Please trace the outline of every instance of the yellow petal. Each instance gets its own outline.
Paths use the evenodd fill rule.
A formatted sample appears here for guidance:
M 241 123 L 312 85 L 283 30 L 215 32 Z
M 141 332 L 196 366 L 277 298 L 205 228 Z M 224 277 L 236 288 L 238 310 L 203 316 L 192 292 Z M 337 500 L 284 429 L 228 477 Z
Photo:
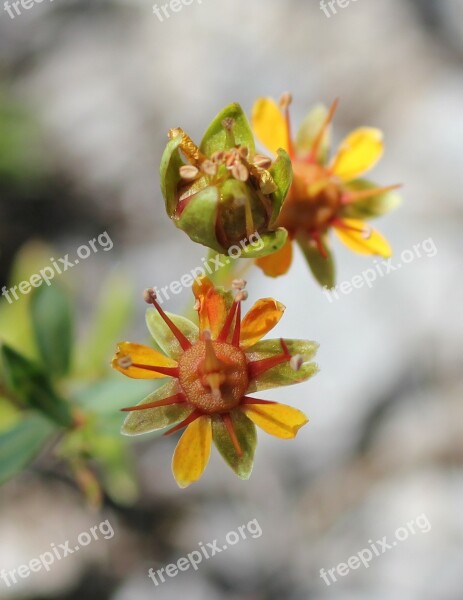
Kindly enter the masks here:
M 241 324 L 240 344 L 242 348 L 248 348 L 254 345 L 266 335 L 270 330 L 274 328 L 281 318 L 285 310 L 285 306 L 279 302 L 271 298 L 267 298 L 257 301 L 244 318 Z
M 186 428 L 178 443 L 173 456 L 172 466 L 173 474 L 179 486 L 183 488 L 200 479 L 208 463 L 211 451 L 212 433 L 211 418 L 208 416 L 202 416 L 197 419 Z
M 292 263 L 292 243 L 289 238 L 281 249 L 274 253 L 265 257 L 256 260 L 256 265 L 268 276 L 273 277 L 277 277 L 287 273 Z
M 286 121 L 277 103 L 272 98 L 260 98 L 255 103 L 252 112 L 252 125 L 256 136 L 259 140 L 267 149 L 276 154 L 278 149 L 281 148 L 288 151 L 288 139 Z
M 260 405 L 245 405 L 242 409 L 245 414 L 258 426 L 266 432 L 277 437 L 284 439 L 291 439 L 295 437 L 299 429 L 308 422 L 306 415 L 298 410 L 286 405 L 275 403 L 277 404 Z
M 340 227 L 334 227 L 339 238 L 350 250 L 363 255 L 378 255 L 388 259 L 392 254 L 392 250 L 387 240 L 376 230 L 370 227 L 360 220 L 350 219 L 343 219 L 342 222 L 347 226 L 355 229 L 347 229 Z
M 383 142 L 383 135 L 380 130 L 372 128 L 359 128 L 351 133 L 342 143 L 336 156 L 334 157 L 331 168 L 333 173 L 345 181 L 349 181 L 360 176 L 372 168 L 378 161 L 382 155 L 384 149 Z
M 149 367 L 176 368 L 179 364 L 174 360 L 169 358 L 149 347 L 143 345 L 127 342 L 122 342 L 117 345 L 117 350 L 115 355 L 112 360 L 112 367 L 116 370 L 129 377 L 136 379 L 156 379 L 165 377 L 169 375 L 145 369 L 135 365 L 141 365 Z

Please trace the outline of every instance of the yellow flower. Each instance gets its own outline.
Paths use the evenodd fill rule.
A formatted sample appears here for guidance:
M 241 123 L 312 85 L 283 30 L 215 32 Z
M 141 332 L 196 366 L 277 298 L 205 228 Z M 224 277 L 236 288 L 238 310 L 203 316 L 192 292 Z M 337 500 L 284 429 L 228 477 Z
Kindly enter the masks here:
M 294 438 L 307 419 L 303 413 L 289 406 L 254 398 L 250 394 L 275 387 L 303 382 L 316 373 L 318 367 L 311 361 L 319 345 L 313 342 L 297 340 L 260 340 L 279 322 L 285 306 L 270 298 L 258 300 L 241 321 L 241 303 L 247 296 L 241 280 L 234 282 L 238 291 L 234 299 L 232 294 L 214 286 L 207 278 L 195 281 L 194 290 L 200 327 L 185 318 L 165 313 L 160 306 L 153 289 L 145 291 L 145 300 L 153 306 L 147 311 L 147 325 L 161 351 L 137 344 L 126 342 L 119 344 L 111 366 L 125 375 L 137 379 L 156 379 L 166 377 L 171 379 L 136 406 L 125 409 L 129 413 L 121 432 L 130 436 L 168 429 L 166 435 L 186 428 L 175 449 L 172 465 L 174 477 L 180 487 L 186 487 L 200 478 L 208 463 L 213 441 L 224 459 L 240 478 L 248 479 L 251 474 L 256 443 L 256 425 L 271 435 L 286 439 Z
M 296 139 L 292 139 L 289 111 L 291 96 L 285 93 L 278 105 L 274 100 L 267 98 L 258 99 L 253 108 L 252 121 L 256 137 L 273 153 L 279 148 L 285 149 L 290 156 L 293 168 L 293 183 L 276 224 L 286 229 L 289 235 L 286 244 L 277 252 L 255 262 L 268 275 L 275 277 L 287 273 L 292 261 L 292 241 L 297 241 L 303 252 L 315 277 L 323 285 L 333 287 L 335 283 L 334 263 L 331 254 L 327 233 L 332 227 L 341 241 L 354 252 L 366 255 L 392 256 L 390 245 L 381 234 L 366 224 L 366 219 L 384 214 L 397 206 L 399 198 L 390 192 L 399 186 L 380 188 L 360 177 L 375 166 L 383 154 L 383 136 L 380 130 L 364 127 L 354 130 L 341 144 L 333 158 L 329 160 L 330 127 L 338 102 L 334 102 L 328 111 L 322 106 L 316 107 L 303 122 Z

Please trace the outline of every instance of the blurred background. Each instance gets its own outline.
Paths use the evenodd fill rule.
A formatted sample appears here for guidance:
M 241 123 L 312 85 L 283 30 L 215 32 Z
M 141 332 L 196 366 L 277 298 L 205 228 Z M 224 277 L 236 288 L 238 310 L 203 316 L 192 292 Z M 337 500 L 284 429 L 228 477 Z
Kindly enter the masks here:
M 463 430 L 462 257 L 463 5 L 460 0 L 355 0 L 328 19 L 316 0 L 196 0 L 160 22 L 148 0 L 44 0 L 12 18 L 0 7 L 0 285 L 10 287 L 106 231 L 114 244 L 109 252 L 101 249 L 57 280 L 72 308 L 73 355 L 53 380 L 56 391 L 95 413 L 95 423 L 82 438 L 65 440 L 44 421 L 26 423 L 44 436 L 26 448 L 10 443 L 28 435 L 22 413 L 12 406 L 0 385 L 0 453 L 6 482 L 0 489 L 0 568 L 13 569 L 108 518 L 116 533 L 112 539 L 95 541 L 84 550 L 8 588 L 0 579 L 0 598 L 35 600 L 143 600 L 152 598 L 241 599 L 457 600 L 463 595 L 463 512 Z M 248 274 L 250 298 L 274 296 L 288 307 L 276 335 L 318 340 L 320 373 L 307 383 L 266 395 L 303 409 L 311 419 L 294 442 L 286 442 L 261 434 L 250 482 L 239 481 L 215 452 L 201 483 L 179 491 L 169 469 L 175 438 L 149 439 L 130 445 L 116 433 L 122 421 L 119 410 L 147 394 L 146 383 L 127 382 L 107 367 L 117 340 L 147 341 L 141 290 L 152 285 L 163 286 L 199 265 L 206 249 L 192 244 L 166 217 L 159 188 L 158 167 L 169 127 L 181 126 L 197 140 L 217 111 L 236 100 L 249 112 L 256 96 L 277 96 L 289 89 L 294 94 L 293 120 L 296 125 L 313 104 L 341 99 L 334 130 L 335 143 L 360 124 L 379 127 L 385 132 L 386 154 L 373 175 L 379 184 L 404 183 L 404 204 L 378 224 L 398 253 L 431 238 L 437 250 L 436 256 L 423 256 L 375 283 L 331 303 L 312 279 L 300 254 L 288 277 L 268 280 L 255 268 Z M 30 314 L 36 315 L 35 337 L 60 297 L 34 304 L 27 295 L 12 304 L 0 297 L 0 338 L 32 361 L 39 354 L 31 333 Z M 149 567 L 159 568 L 256 518 L 263 536 L 245 541 L 156 588 L 147 575 Z M 416 535 L 327 587 L 319 570 L 331 568 L 424 513 L 432 530 Z M 372 260 L 351 254 L 335 241 L 339 281 L 349 280 L 371 266 Z M 166 309 L 183 312 L 192 300 L 188 290 L 172 298 Z

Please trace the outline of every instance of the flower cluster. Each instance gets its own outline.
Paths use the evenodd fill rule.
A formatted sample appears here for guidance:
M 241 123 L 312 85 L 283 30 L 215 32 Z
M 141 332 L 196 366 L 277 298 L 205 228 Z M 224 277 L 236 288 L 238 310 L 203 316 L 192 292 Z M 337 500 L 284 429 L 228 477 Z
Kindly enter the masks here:
M 392 249 L 382 235 L 365 223 L 370 218 L 384 214 L 396 207 L 400 199 L 393 192 L 398 186 L 380 187 L 361 177 L 376 164 L 384 152 L 382 132 L 373 128 L 361 127 L 344 139 L 334 157 L 329 158 L 330 128 L 338 101 L 329 110 L 319 105 L 305 119 L 296 138 L 292 138 L 289 109 L 291 97 L 286 93 L 278 104 L 270 98 L 260 98 L 253 108 L 252 123 L 255 135 L 275 158 L 257 153 L 250 124 L 238 103 L 226 107 L 211 123 L 198 147 L 180 127 L 169 131 L 169 140 L 161 161 L 161 186 L 169 218 L 193 240 L 219 253 L 226 253 L 237 243 L 243 248 L 242 257 L 252 259 L 269 276 L 276 277 L 288 271 L 292 261 L 292 242 L 299 244 L 318 283 L 329 288 L 335 286 L 335 270 L 328 235 L 334 229 L 341 241 L 356 253 L 389 257 Z M 248 479 L 251 473 L 256 443 L 256 425 L 273 436 L 292 439 L 307 421 L 303 413 L 291 407 L 251 396 L 261 390 L 303 382 L 318 371 L 312 360 L 317 350 L 316 342 L 297 340 L 261 340 L 279 322 L 285 307 L 270 297 L 259 301 L 241 319 L 241 304 L 247 297 L 242 279 L 234 280 L 236 295 L 217 287 L 206 277 L 196 280 L 193 287 L 199 323 L 162 311 L 153 288 L 146 291 L 147 324 L 158 349 L 127 342 L 119 343 L 112 365 L 117 371 L 136 379 L 169 379 L 138 405 L 129 408 L 122 432 L 130 436 L 159 431 L 169 434 L 185 429 L 174 452 L 172 467 L 175 480 L 183 488 L 200 479 L 209 461 L 212 442 L 239 478 Z M 258 249 L 250 241 L 257 233 L 263 242 Z
M 288 240 L 280 250 L 270 256 L 257 260 L 257 264 L 267 275 L 275 277 L 287 273 L 292 261 L 292 242 L 296 241 L 304 253 L 313 274 L 322 286 L 333 287 L 335 283 L 335 270 L 327 233 L 333 228 L 341 241 L 350 249 L 361 254 L 387 257 L 391 256 L 391 248 L 381 234 L 364 222 L 368 219 L 382 215 L 394 209 L 399 204 L 399 197 L 392 192 L 399 186 L 379 187 L 361 177 L 377 163 L 383 152 L 383 135 L 378 129 L 363 127 L 355 130 L 342 142 L 333 158 L 329 160 L 330 126 L 338 103 L 335 101 L 329 110 L 321 106 L 315 108 L 304 121 L 295 139 L 292 138 L 289 110 L 291 99 L 290 94 L 285 94 L 278 105 L 273 99 L 261 98 L 254 105 L 252 119 L 254 131 L 261 142 L 273 153 L 282 148 L 288 152 L 292 162 L 293 174 L 293 183 L 275 225 L 288 231 Z
M 247 297 L 242 280 L 235 280 L 236 295 L 214 286 L 209 279 L 203 278 L 195 282 L 194 289 L 199 327 L 186 318 L 165 313 L 160 306 L 152 289 L 145 291 L 145 301 L 152 306 L 147 310 L 147 325 L 160 351 L 147 346 L 126 342 L 119 344 L 112 364 L 114 368 L 130 378 L 141 379 L 169 378 L 167 382 L 135 406 L 123 410 L 130 412 L 121 431 L 130 436 L 165 430 L 168 435 L 185 428 L 174 453 L 172 467 L 174 476 L 180 487 L 185 487 L 200 478 L 208 463 L 213 441 L 223 458 L 240 478 L 247 479 L 251 473 L 256 443 L 256 425 L 271 435 L 286 439 L 294 438 L 307 419 L 302 412 L 289 406 L 256 398 L 250 395 L 267 389 L 298 383 L 306 380 L 317 372 L 317 366 L 311 361 L 318 347 L 316 342 L 278 339 L 262 341 L 263 337 L 278 323 L 284 312 L 284 306 L 271 298 L 258 300 L 242 320 L 241 304 Z

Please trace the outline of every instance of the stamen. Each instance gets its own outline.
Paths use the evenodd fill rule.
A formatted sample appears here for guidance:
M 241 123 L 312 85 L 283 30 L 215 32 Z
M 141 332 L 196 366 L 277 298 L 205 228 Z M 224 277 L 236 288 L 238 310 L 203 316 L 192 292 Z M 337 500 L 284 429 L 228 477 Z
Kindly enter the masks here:
M 403 186 L 401 184 L 398 184 L 380 188 L 373 188 L 364 190 L 354 191 L 347 191 L 343 196 L 341 200 L 343 204 L 348 204 L 356 202 L 362 200 L 368 199 L 377 195 L 390 192 L 401 188 Z
M 275 367 L 286 362 L 290 361 L 292 357 L 284 340 L 280 339 L 281 346 L 283 351 L 282 354 L 263 359 L 249 363 L 248 367 L 249 377 L 251 380 L 255 379 L 270 369 Z
M 172 140 L 180 135 L 182 136 L 182 140 L 180 144 L 180 148 L 183 153 L 190 163 L 195 166 L 199 164 L 207 158 L 202 154 L 200 150 L 189 136 L 180 128 L 171 129 L 168 133 L 168 137 Z
M 248 396 L 244 396 L 241 402 L 241 405 L 254 405 L 252 404 L 261 405 L 268 405 L 277 404 L 277 402 L 273 401 L 269 401 L 261 399 L 253 398 Z
M 291 158 L 295 158 L 295 152 L 291 134 L 291 124 L 290 117 L 289 108 L 292 103 L 292 96 L 288 91 L 281 96 L 280 103 L 280 107 L 284 114 L 286 124 L 287 144 L 288 148 L 288 152 Z
M 222 419 L 229 434 L 233 445 L 238 456 L 241 457 L 243 456 L 243 451 L 240 444 L 236 434 L 230 414 L 227 413 L 222 415 Z
M 125 357 L 120 357 L 117 362 L 118 362 L 118 365 L 123 369 L 128 369 L 133 365 L 132 360 L 130 356 L 123 356 Z
M 226 131 L 227 145 L 231 148 L 235 147 L 236 143 L 234 134 L 233 130 L 235 125 L 235 121 L 233 118 L 229 117 L 222 121 L 222 125 Z
M 166 324 L 172 332 L 178 341 L 181 347 L 184 351 L 188 350 L 192 345 L 186 337 L 180 330 L 166 314 L 161 307 L 157 301 L 155 289 L 151 288 L 144 291 L 144 299 L 147 304 L 152 304 L 156 309 Z
M 303 356 L 299 354 L 294 356 L 293 356 L 290 361 L 290 366 L 295 372 L 300 371 L 304 362 Z
M 241 324 L 241 301 L 238 305 L 237 310 L 235 323 L 235 327 L 232 338 L 232 345 L 237 348 L 241 347 L 240 346 Z
M 180 423 L 171 429 L 167 431 L 164 435 L 167 436 L 172 434 L 182 429 L 190 424 L 196 420 L 204 414 L 200 410 L 196 410 L 192 413 L 185 419 Z
M 229 335 L 230 331 L 236 312 L 238 306 L 240 302 L 247 299 L 248 296 L 246 291 L 240 291 L 236 296 L 228 314 L 222 329 L 217 339 L 218 341 L 222 342 L 226 342 Z
M 361 227 L 356 227 L 348 224 L 341 219 L 334 219 L 333 224 L 334 226 L 347 231 L 352 231 L 361 234 L 365 239 L 369 239 L 373 233 L 373 229 L 369 225 L 365 225 Z
M 247 284 L 247 282 L 243 279 L 234 279 L 232 282 L 232 287 L 233 289 L 241 291 L 244 290 Z
M 215 176 L 217 173 L 217 166 L 215 162 L 212 161 L 214 160 L 206 159 L 201 165 L 201 171 L 207 175 L 211 176 Z
M 197 178 L 197 177 L 199 173 L 199 169 L 196 167 L 192 165 L 184 165 L 180 167 L 179 172 L 181 178 L 187 181 L 191 181 Z
M 121 412 L 128 412 L 139 411 L 154 408 L 166 406 L 176 404 L 181 404 L 186 402 L 185 397 L 180 393 L 174 395 L 163 400 L 153 402 L 131 407 L 121 409 Z
M 246 195 L 244 198 L 245 220 L 246 234 L 248 239 L 250 239 L 252 235 L 256 232 L 255 226 L 253 218 L 251 203 L 249 197 Z
M 235 161 L 231 168 L 231 173 L 234 178 L 239 181 L 246 182 L 249 178 L 249 172 L 245 165 L 238 161 Z
M 254 158 L 253 163 L 256 167 L 260 168 L 265 170 L 270 168 L 272 164 L 272 159 L 264 155 L 257 154 Z
M 316 247 L 323 258 L 327 259 L 328 257 L 328 253 L 326 248 L 321 238 L 321 234 L 317 231 L 313 231 L 311 235 L 312 235 L 312 239 Z
M 336 98 L 332 104 L 324 121 L 318 133 L 313 142 L 311 150 L 309 155 L 307 159 L 309 163 L 310 162 L 317 162 L 317 155 L 324 136 L 326 132 L 334 117 L 336 111 L 339 104 L 339 98 Z
M 152 366 L 134 363 L 131 366 L 135 368 L 154 372 L 171 377 L 175 378 L 179 378 L 179 371 L 178 367 L 170 367 Z

